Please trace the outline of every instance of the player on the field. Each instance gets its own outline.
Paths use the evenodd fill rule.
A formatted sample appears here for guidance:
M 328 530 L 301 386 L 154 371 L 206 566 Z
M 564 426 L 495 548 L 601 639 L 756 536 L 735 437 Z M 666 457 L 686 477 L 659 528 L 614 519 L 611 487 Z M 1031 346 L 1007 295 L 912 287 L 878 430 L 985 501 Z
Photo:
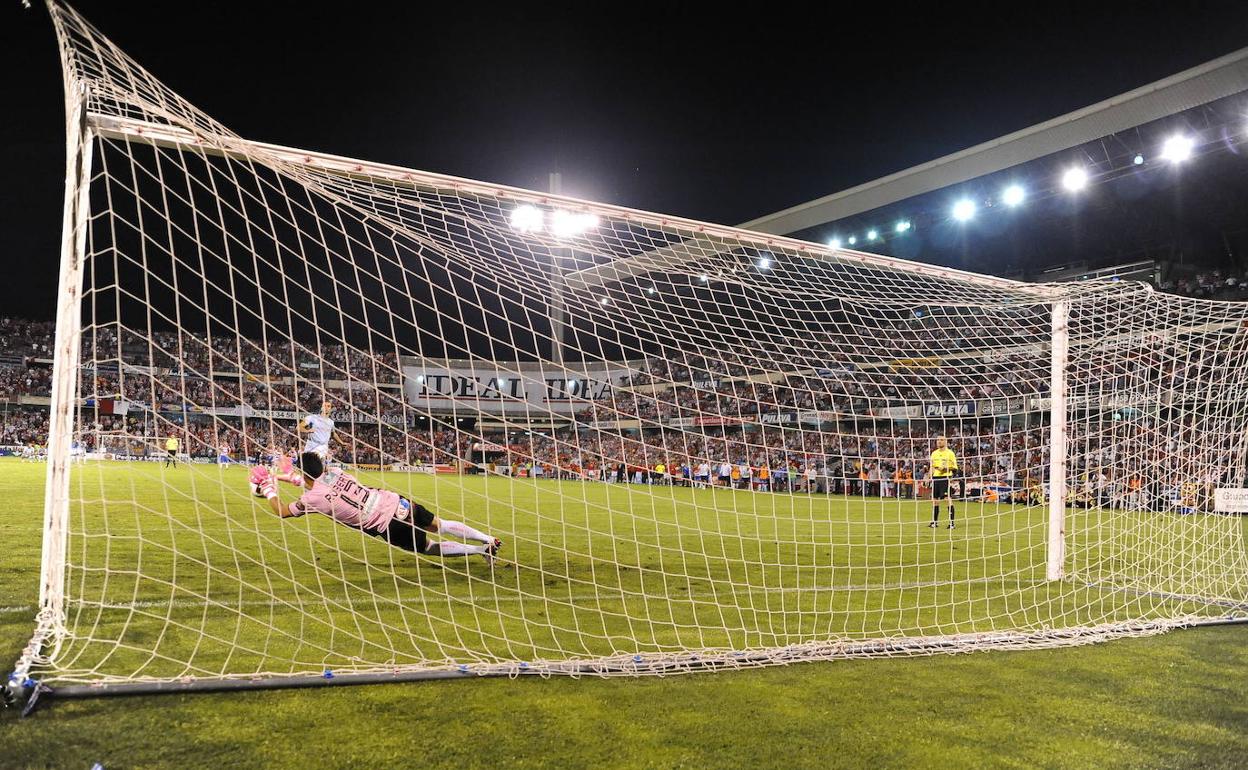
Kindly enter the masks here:
M 171 430 L 165 444 L 167 454 L 164 467 L 169 467 L 171 463 L 175 468 L 178 451 L 180 446 L 180 441 L 172 430 Z
M 231 449 L 227 443 L 222 443 L 219 448 L 218 464 L 224 466 L 230 465 L 232 461 L 230 457 Z
M 330 441 L 333 436 L 335 424 L 330 415 L 332 408 L 331 402 L 327 400 L 323 402 L 320 414 L 307 414 L 297 426 L 297 431 L 300 435 L 308 434 L 303 450 L 304 453 L 312 452 L 318 455 L 322 461 L 328 459 Z
M 292 454 L 282 451 L 275 447 L 271 451 L 273 462 L 274 475 L 276 479 L 286 482 L 298 487 L 303 487 L 303 476 L 295 466 L 293 461 Z
M 710 480 L 710 475 L 711 471 L 709 462 L 704 460 L 698 465 L 694 475 L 694 485 L 704 487 L 709 486 Z
M 461 522 L 440 519 L 425 508 L 391 491 L 364 486 L 349 474 L 338 468 L 325 469 L 323 462 L 315 452 L 304 452 L 300 457 L 305 490 L 299 499 L 283 507 L 275 487 L 274 478 L 265 466 L 259 465 L 252 468 L 250 480 L 268 500 L 273 512 L 281 518 L 296 517 L 315 512 L 329 516 L 339 523 L 383 540 L 395 547 L 416 553 L 443 557 L 481 555 L 492 564 L 502 542 Z M 426 532 L 477 541 L 482 545 L 430 540 Z
M 930 454 L 931 469 L 933 484 L 932 488 L 933 520 L 928 526 L 934 529 L 938 524 L 941 500 L 948 500 L 949 508 L 949 521 L 948 528 L 952 530 L 955 526 L 955 509 L 950 489 L 950 480 L 958 470 L 958 463 L 954 452 L 948 448 L 948 440 L 942 436 L 936 439 L 937 448 Z

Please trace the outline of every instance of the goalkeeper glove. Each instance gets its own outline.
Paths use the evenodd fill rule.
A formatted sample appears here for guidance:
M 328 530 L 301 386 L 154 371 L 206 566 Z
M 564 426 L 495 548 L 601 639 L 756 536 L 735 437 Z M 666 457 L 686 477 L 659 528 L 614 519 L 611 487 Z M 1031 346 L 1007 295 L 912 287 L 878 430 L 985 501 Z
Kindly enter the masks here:
M 275 487 L 274 481 L 267 467 L 260 465 L 252 467 L 249 478 L 253 494 L 271 499 L 278 496 Z

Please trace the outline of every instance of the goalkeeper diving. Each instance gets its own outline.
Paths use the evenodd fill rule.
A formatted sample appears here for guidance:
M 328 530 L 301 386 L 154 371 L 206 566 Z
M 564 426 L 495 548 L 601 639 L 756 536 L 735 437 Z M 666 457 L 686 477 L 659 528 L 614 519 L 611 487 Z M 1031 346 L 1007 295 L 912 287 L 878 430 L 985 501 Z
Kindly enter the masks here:
M 415 553 L 444 557 L 481 555 L 491 564 L 502 544 L 500 540 L 460 522 L 441 519 L 425 508 L 391 491 L 363 485 L 339 467 L 326 469 L 320 456 L 313 451 L 300 454 L 301 476 L 297 482 L 293 479 L 283 479 L 304 489 L 300 498 L 283 507 L 276 488 L 276 477 L 266 466 L 258 465 L 251 468 L 250 481 L 257 494 L 266 498 L 274 514 L 282 518 L 297 517 L 313 512 L 328 516 L 343 525 L 383 540 L 397 548 Z M 452 541 L 434 541 L 427 536 L 431 533 L 479 542 L 475 545 Z

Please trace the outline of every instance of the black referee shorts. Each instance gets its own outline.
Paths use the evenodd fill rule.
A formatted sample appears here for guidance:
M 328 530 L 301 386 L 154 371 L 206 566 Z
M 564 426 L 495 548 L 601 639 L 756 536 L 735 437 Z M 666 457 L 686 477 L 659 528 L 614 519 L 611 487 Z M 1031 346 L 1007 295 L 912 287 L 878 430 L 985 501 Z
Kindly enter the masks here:
M 933 500 L 941 500 L 947 498 L 950 493 L 950 477 L 939 477 L 933 479 Z

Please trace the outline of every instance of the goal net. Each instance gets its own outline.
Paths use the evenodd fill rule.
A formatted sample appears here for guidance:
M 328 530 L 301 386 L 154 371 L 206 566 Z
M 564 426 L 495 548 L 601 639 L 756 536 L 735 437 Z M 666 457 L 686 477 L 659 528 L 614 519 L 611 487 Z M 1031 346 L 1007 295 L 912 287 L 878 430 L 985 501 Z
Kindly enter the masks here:
M 1028 284 L 615 207 L 249 141 L 232 133 L 163 85 L 66 6 L 51 4 L 65 68 L 69 167 L 56 345 L 40 604 L 34 635 L 16 671 L 62 688 L 283 678 L 514 673 L 651 674 L 847 657 L 1068 645 L 1246 616 L 1248 575 L 1243 518 L 1221 510 L 1245 482 L 1248 424 L 1248 306 L 1165 296 L 1140 283 Z M 418 556 L 322 515 L 280 520 L 248 489 L 246 465 L 304 444 L 296 424 L 327 402 L 336 426 L 330 457 L 365 484 L 390 490 L 503 540 L 502 562 Z M 944 436 L 959 465 L 951 481 L 934 478 L 931 454 Z M 933 524 L 933 493 L 949 485 L 952 493 Z M 75 442 L 93 459 L 69 465 Z

